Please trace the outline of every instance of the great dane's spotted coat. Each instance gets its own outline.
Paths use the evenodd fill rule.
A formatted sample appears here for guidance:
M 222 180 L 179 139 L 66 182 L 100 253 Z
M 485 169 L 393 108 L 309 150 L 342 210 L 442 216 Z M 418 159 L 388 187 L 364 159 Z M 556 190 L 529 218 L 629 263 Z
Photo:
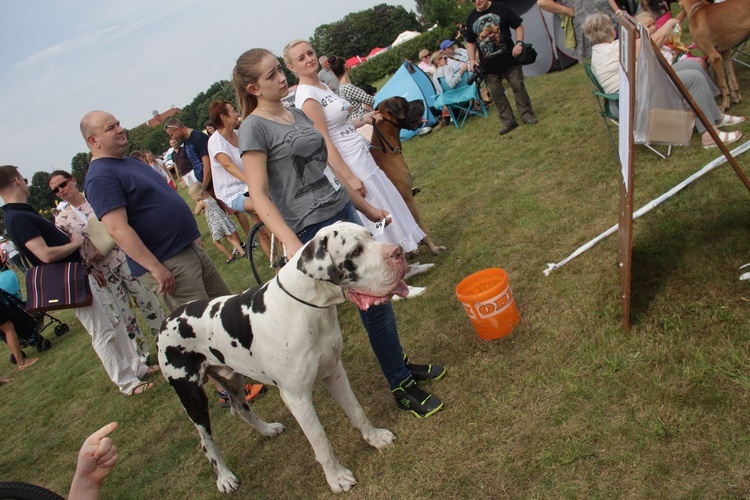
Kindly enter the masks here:
M 356 482 L 353 474 L 338 462 L 312 405 L 312 392 L 315 382 L 322 381 L 366 441 L 379 450 L 391 444 L 395 437 L 389 430 L 374 428 L 365 415 L 351 388 L 340 358 L 343 344 L 335 305 L 350 299 L 362 308 L 387 301 L 394 293 L 405 295 L 406 287 L 402 279 L 407 267 L 400 246 L 374 242 L 366 228 L 350 223 L 337 223 L 322 230 L 289 261 L 274 280 L 238 295 L 191 302 L 175 310 L 166 321 L 157 339 L 160 366 L 165 377 L 172 386 L 201 437 L 203 450 L 216 472 L 218 489 L 225 493 L 237 489 L 239 481 L 225 464 L 212 438 L 207 397 L 202 387 L 209 375 L 220 382 L 229 392 L 232 412 L 252 425 L 265 436 L 273 437 L 285 430 L 281 423 L 267 423 L 256 416 L 244 399 L 244 377 L 278 386 L 282 398 L 309 440 L 333 492 L 348 491 Z

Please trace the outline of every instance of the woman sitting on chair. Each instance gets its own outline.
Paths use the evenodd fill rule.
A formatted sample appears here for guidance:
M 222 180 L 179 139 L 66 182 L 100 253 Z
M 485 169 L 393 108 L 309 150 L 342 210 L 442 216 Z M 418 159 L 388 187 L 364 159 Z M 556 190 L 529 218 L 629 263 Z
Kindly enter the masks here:
M 606 93 L 614 93 L 619 91 L 619 40 L 615 40 L 616 32 L 609 16 L 599 13 L 594 13 L 587 17 L 584 23 L 584 31 L 593 46 L 591 62 L 592 72 Z M 707 118 L 714 123 L 715 128 L 737 125 L 745 121 L 745 117 L 722 114 L 714 99 L 711 82 L 707 74 L 698 67 L 680 67 L 681 62 L 673 69 Z M 677 22 L 677 19 L 671 19 L 650 36 L 657 46 L 664 45 Z M 701 136 L 701 143 L 704 148 L 716 147 L 715 142 L 700 120 L 696 120 L 696 128 Z M 742 135 L 741 131 L 727 132 L 717 131 L 722 142 L 728 145 L 740 139 Z M 640 40 L 636 40 L 636 57 L 640 52 Z
M 433 82 L 437 90 L 438 94 L 442 93 L 443 89 L 438 78 L 443 78 L 447 86 L 451 88 L 455 88 L 461 80 L 462 75 L 468 70 L 468 64 L 461 64 L 458 71 L 455 71 L 454 67 L 448 64 L 448 58 L 443 51 L 436 51 L 432 56 L 431 60 L 433 64 L 437 69 L 433 78 Z

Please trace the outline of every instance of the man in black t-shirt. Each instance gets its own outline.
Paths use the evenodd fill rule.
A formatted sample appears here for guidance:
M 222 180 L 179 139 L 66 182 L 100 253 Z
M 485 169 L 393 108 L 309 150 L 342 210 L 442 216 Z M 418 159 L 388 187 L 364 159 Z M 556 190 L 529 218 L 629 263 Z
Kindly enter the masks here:
M 474 0 L 475 9 L 468 15 L 465 38 L 469 54 L 470 64 L 472 68 L 478 63 L 485 74 L 485 80 L 498 111 L 498 115 L 503 127 L 498 133 L 502 136 L 519 126 L 506 95 L 501 79 L 506 79 L 513 91 L 517 109 L 524 123 L 531 124 L 539 123 L 533 110 L 530 98 L 525 88 L 522 70 L 516 59 L 521 53 L 524 34 L 521 18 L 503 5 L 489 0 Z M 511 36 L 511 28 L 515 31 L 515 43 Z

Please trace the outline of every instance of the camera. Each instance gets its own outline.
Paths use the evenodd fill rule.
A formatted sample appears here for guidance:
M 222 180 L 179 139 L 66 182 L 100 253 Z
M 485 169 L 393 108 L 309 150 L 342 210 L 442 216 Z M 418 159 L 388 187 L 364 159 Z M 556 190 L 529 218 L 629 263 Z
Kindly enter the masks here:
M 468 78 L 467 81 L 467 85 L 471 85 L 475 83 L 476 81 L 481 80 L 484 78 L 485 72 L 479 66 L 475 66 L 474 69 L 471 74 Z

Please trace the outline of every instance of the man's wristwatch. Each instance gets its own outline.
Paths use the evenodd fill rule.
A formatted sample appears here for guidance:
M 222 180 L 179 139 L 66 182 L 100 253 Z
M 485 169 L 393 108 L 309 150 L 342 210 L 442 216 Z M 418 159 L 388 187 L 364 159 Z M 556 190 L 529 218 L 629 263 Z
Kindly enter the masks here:
M 521 40 L 517 41 L 516 40 L 516 45 L 523 45 L 524 42 Z

